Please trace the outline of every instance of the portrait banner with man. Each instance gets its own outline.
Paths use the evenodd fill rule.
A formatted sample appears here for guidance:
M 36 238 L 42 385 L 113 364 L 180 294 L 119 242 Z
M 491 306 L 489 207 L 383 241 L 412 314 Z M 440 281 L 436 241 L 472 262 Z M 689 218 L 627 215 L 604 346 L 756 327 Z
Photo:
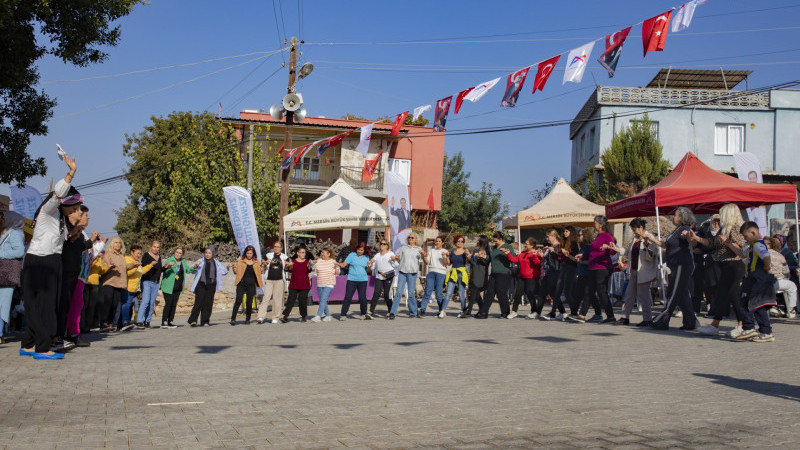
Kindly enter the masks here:
M 739 179 L 754 183 L 763 184 L 762 171 L 760 162 L 754 154 L 749 152 L 734 153 L 735 168 Z M 762 206 L 755 208 L 753 207 L 747 208 L 748 219 L 758 224 L 759 230 L 762 236 L 769 236 L 769 225 L 767 216 L 766 207 Z
M 392 247 L 395 252 L 405 243 L 405 238 L 411 231 L 412 222 L 411 211 L 411 205 L 409 199 L 408 186 L 404 177 L 400 174 L 395 172 L 390 171 L 385 174 L 387 197 L 389 205 L 390 219 L 390 228 L 392 240 Z

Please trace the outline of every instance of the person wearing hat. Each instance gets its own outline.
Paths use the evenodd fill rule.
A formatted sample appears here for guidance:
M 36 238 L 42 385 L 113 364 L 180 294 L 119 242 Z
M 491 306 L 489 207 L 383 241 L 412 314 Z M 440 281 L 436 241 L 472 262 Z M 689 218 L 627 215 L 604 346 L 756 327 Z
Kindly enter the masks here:
M 23 264 L 22 279 L 26 325 L 19 353 L 23 356 L 31 356 L 38 360 L 62 359 L 65 355 L 51 351 L 52 338 L 57 334 L 56 310 L 60 292 L 62 268 L 61 254 L 66 235 L 77 225 L 84 213 L 80 208 L 83 199 L 77 191 L 70 192 L 72 181 L 76 171 L 76 161 L 64 155 L 64 160 L 69 169 L 68 174 L 56 183 L 53 191 L 44 200 L 35 214 L 33 235 Z

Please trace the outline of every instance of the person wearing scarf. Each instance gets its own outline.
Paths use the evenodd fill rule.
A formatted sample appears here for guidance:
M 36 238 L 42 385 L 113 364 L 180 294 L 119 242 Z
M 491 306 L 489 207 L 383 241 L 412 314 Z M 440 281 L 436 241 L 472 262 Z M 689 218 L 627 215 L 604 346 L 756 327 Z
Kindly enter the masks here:
M 198 314 L 201 320 L 200 324 L 205 325 L 209 324 L 212 310 L 215 292 L 221 289 L 222 285 L 222 277 L 228 272 L 228 268 L 222 265 L 215 257 L 214 249 L 209 247 L 204 250 L 204 257 L 195 262 L 193 266 L 197 269 L 191 291 L 195 294 L 195 301 L 188 322 L 192 326 L 197 326 Z

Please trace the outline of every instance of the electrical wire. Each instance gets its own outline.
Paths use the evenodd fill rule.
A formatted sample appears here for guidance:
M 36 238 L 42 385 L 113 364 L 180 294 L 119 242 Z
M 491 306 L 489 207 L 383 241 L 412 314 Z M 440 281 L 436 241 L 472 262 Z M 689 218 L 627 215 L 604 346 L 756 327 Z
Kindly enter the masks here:
M 280 26 L 278 21 L 277 10 L 275 3 L 275 0 L 272 0 L 274 17 L 275 21 L 275 27 L 278 39 L 279 46 L 283 46 L 287 44 L 286 43 L 285 39 L 281 42 L 281 37 Z M 284 64 L 286 63 L 285 57 L 286 56 L 282 55 L 282 59 Z M 285 32 L 284 35 L 285 37 Z
M 259 69 L 269 60 L 269 57 L 265 59 L 230 88 L 218 98 L 208 106 L 204 109 L 208 110 L 216 104 L 220 103 L 222 99 L 234 90 Z
M 234 108 L 254 92 L 280 71 L 284 67 L 278 67 L 278 68 L 248 91 L 241 96 L 226 108 L 225 107 L 225 112 L 230 111 Z

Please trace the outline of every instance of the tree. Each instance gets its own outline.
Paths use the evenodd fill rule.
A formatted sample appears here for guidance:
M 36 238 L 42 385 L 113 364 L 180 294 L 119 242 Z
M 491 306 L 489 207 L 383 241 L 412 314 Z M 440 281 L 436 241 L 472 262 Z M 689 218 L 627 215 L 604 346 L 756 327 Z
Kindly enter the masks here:
M 620 195 L 624 198 L 629 197 L 653 185 L 665 177 L 670 171 L 670 163 L 663 159 L 663 149 L 657 138 L 649 117 L 645 114 L 642 120 L 632 122 L 630 126 L 621 130 L 612 140 L 610 145 L 600 157 L 604 168 L 603 178 L 608 182 L 613 197 Z
M 240 143 L 233 128 L 221 122 L 208 112 L 196 115 L 189 112 L 175 112 L 164 118 L 152 118 L 152 123 L 137 135 L 127 136 L 122 154 L 132 158 L 127 176 L 131 192 L 123 208 L 117 211 L 118 219 L 116 230 L 127 242 L 145 242 L 151 239 L 163 240 L 166 245 L 174 243 L 197 247 L 218 242 L 231 242 L 233 237 L 222 188 L 229 185 L 246 185 L 247 170 L 238 150 L 248 142 Z M 270 151 L 268 137 L 254 141 L 253 157 L 254 179 L 252 196 L 257 228 L 261 234 L 276 235 L 278 230 L 280 191 L 278 185 L 279 158 Z M 297 198 L 291 197 L 291 206 L 296 208 Z M 264 135 L 267 129 L 256 130 L 256 135 Z
M 47 174 L 44 158 L 33 158 L 26 152 L 32 136 L 45 135 L 47 131 L 46 121 L 51 118 L 56 102 L 36 87 L 39 81 L 39 74 L 34 62 L 47 54 L 51 54 L 66 62 L 82 67 L 103 61 L 108 55 L 99 49 L 104 46 L 115 46 L 119 42 L 120 34 L 119 26 L 111 28 L 110 23 L 129 14 L 137 4 L 144 3 L 144 0 L 3 0 L 0 4 L 0 99 L 0 161 L 0 182 L 7 183 L 14 181 L 21 185 L 28 177 Z
M 483 182 L 480 191 L 472 191 L 469 186 L 469 179 L 472 173 L 464 171 L 464 160 L 460 152 L 449 158 L 445 154 L 442 187 L 442 207 L 437 220 L 439 229 L 445 231 L 467 233 L 478 233 L 485 232 L 493 224 L 501 219 L 507 213 L 507 209 L 501 202 L 501 190 L 495 190 L 492 184 Z
M 546 183 L 542 188 L 536 189 L 529 191 L 531 195 L 532 199 L 532 206 L 539 202 L 547 196 L 557 184 L 559 179 L 558 177 L 553 177 L 553 179 Z

